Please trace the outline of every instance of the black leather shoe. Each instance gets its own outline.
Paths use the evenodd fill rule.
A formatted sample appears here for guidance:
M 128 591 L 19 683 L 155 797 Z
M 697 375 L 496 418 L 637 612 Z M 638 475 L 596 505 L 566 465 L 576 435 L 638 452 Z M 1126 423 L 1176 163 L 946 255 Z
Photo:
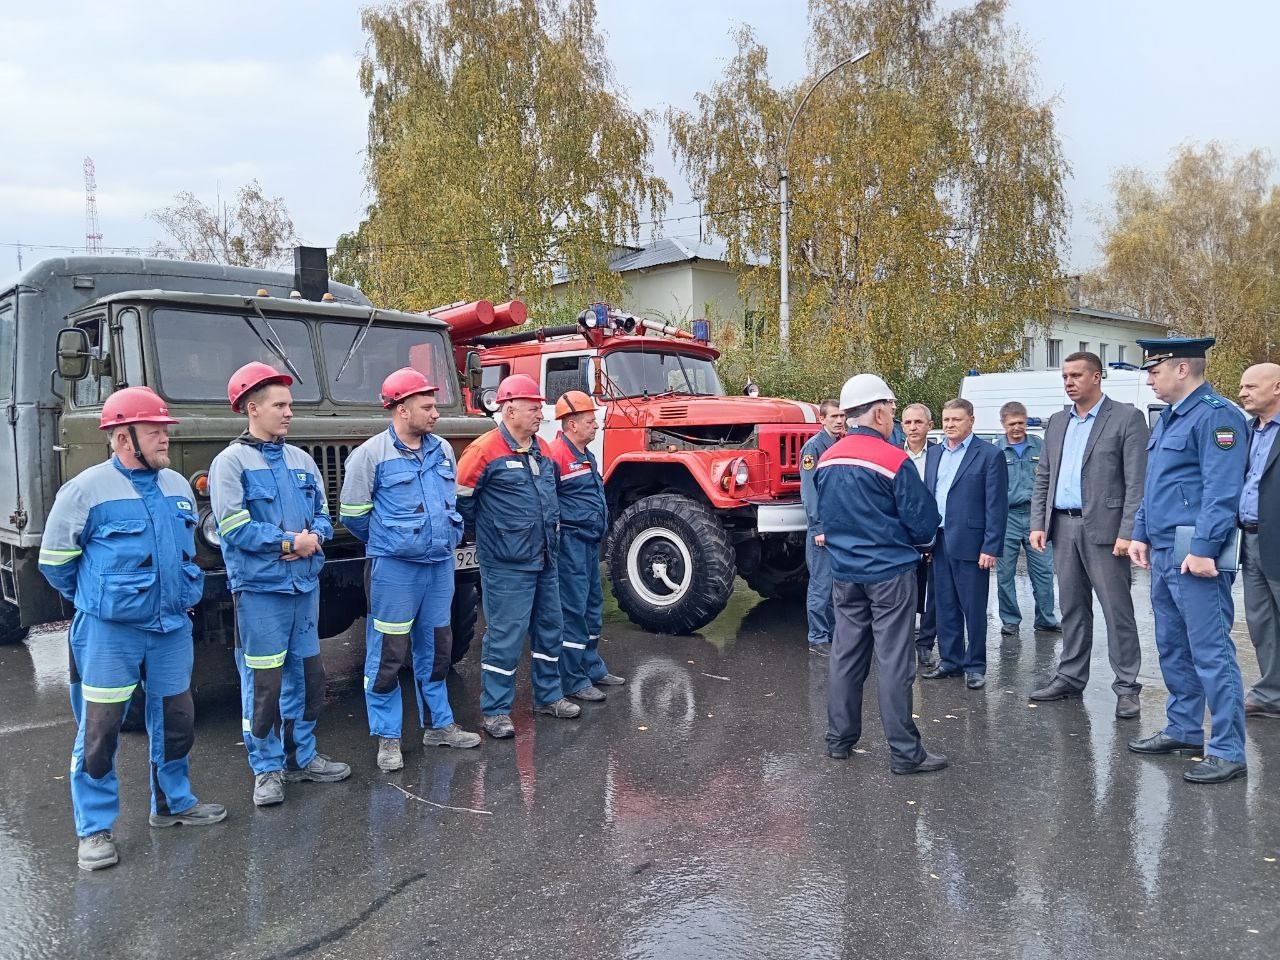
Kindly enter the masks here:
M 918 649 L 917 654 L 917 662 L 919 667 L 926 670 L 936 669 L 939 662 L 937 656 L 930 650 Z
M 1000 632 L 1002 636 L 1018 636 L 1020 624 L 1003 623 Z
M 1053 701 L 1082 696 L 1082 690 L 1076 689 L 1062 677 L 1056 676 L 1049 684 L 1032 692 L 1029 699 L 1033 701 Z
M 949 763 L 948 758 L 942 754 L 936 755 L 926 752 L 925 758 L 913 766 L 900 768 L 891 766 L 891 773 L 899 775 L 908 775 L 934 772 L 946 768 Z
M 967 688 L 973 690 L 982 689 L 986 683 L 984 675 L 975 673 L 969 673 L 965 675 L 965 684 Z
M 1206 756 L 1200 763 L 1193 763 L 1191 768 L 1184 773 L 1184 780 L 1193 783 L 1215 784 L 1227 782 L 1236 778 L 1248 776 L 1246 763 L 1229 761 L 1223 758 L 1212 756 Z
M 1117 697 L 1117 702 L 1115 710 L 1115 715 L 1117 719 L 1131 719 L 1140 716 L 1140 703 L 1137 694 L 1122 694 Z
M 1162 731 L 1148 737 L 1133 740 L 1128 743 L 1128 749 L 1133 752 L 1142 754 L 1159 755 L 1178 753 L 1199 754 L 1203 749 L 1203 745 L 1187 743 L 1170 738 Z
M 848 760 L 851 753 L 850 747 L 827 746 L 827 756 L 832 759 L 839 760 Z
M 939 666 L 921 675 L 923 679 L 942 679 L 959 677 L 963 674 L 961 670 L 945 670 Z
M 1035 625 L 1033 629 L 1037 632 L 1045 633 L 1062 634 L 1062 628 L 1059 623 L 1050 625 Z

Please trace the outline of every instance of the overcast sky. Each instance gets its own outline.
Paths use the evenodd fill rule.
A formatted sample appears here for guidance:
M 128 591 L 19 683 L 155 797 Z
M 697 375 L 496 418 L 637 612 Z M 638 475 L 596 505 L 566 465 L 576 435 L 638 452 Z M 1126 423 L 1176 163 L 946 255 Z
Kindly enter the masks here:
M 84 246 L 83 157 L 94 157 L 100 225 L 105 247 L 150 246 L 158 232 L 146 216 L 186 188 L 209 201 L 256 177 L 269 195 L 283 196 L 305 241 L 326 246 L 356 225 L 367 202 L 363 170 L 366 105 L 357 85 L 356 64 L 364 44 L 357 3 L 224 0 L 217 4 L 0 0 L 0 276 L 17 268 L 16 244 Z M 1059 134 L 1073 171 L 1067 190 L 1073 217 L 1068 265 L 1084 269 L 1097 262 L 1095 212 L 1106 201 L 1111 173 L 1125 164 L 1162 171 L 1178 144 L 1218 139 L 1239 151 L 1259 147 L 1280 156 L 1280 60 L 1273 48 L 1280 31 L 1280 4 L 1258 0 L 1074 0 L 1012 0 L 1008 18 L 1036 54 L 1043 95 L 1056 97 Z M 770 71 L 776 83 L 795 83 L 804 74 L 805 0 L 596 0 L 619 82 L 635 109 L 686 106 L 720 74 L 733 48 L 728 34 L 738 22 L 750 23 L 770 51 Z M 656 129 L 655 168 L 671 184 L 676 201 L 668 216 L 686 216 L 697 209 L 670 156 L 665 129 Z M 666 235 L 697 238 L 697 222 L 688 219 L 667 224 Z M 50 252 L 30 247 L 22 253 L 28 262 Z

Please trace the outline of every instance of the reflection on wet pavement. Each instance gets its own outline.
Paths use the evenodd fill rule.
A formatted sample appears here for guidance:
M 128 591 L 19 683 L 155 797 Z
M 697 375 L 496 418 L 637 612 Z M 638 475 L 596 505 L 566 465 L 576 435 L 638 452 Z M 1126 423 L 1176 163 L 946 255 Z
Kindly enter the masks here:
M 227 803 L 232 817 L 214 828 L 148 829 L 145 741 L 127 734 L 122 747 L 121 866 L 92 876 L 76 870 L 66 775 L 73 728 L 65 699 L 65 636 L 51 630 L 0 652 L 0 743 L 9 786 L 0 798 L 0 957 L 130 956 L 252 957 L 302 957 L 955 958 L 1268 957 L 1280 935 L 1274 900 L 1280 880 L 1280 772 L 1275 771 L 1280 722 L 1249 721 L 1249 780 L 1198 788 L 1180 779 L 1188 760 L 1136 758 L 1124 742 L 1162 724 L 1163 697 L 1142 578 L 1134 585 L 1144 632 L 1143 720 L 1116 722 L 1104 644 L 1094 648 L 1094 677 L 1083 701 L 1029 705 L 1025 695 L 1053 670 L 1056 636 L 1000 638 L 992 618 L 989 686 L 975 693 L 954 680 L 918 684 L 915 711 L 927 745 L 952 757 L 949 771 L 920 778 L 891 777 L 870 685 L 864 740 L 847 763 L 824 756 L 826 662 L 806 653 L 802 605 L 760 601 L 742 586 L 728 610 L 699 637 L 644 635 L 609 610 L 604 656 L 631 681 L 573 722 L 532 716 L 524 675 L 514 712 L 518 738 L 464 752 L 423 750 L 406 724 L 406 768 L 396 775 L 377 772 L 360 694 L 360 633 L 325 642 L 331 697 L 319 727 L 321 750 L 356 767 L 345 784 L 291 784 L 283 808 L 254 810 L 234 695 L 202 696 L 192 775 L 201 798 Z M 474 673 L 449 681 L 459 723 L 477 729 L 479 677 Z M 1240 659 L 1247 682 L 1257 675 L 1251 647 L 1241 628 Z

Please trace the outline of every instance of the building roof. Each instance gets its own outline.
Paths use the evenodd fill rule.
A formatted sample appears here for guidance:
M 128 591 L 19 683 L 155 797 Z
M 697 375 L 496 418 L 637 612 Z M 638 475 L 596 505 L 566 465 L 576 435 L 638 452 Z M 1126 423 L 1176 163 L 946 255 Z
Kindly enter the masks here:
M 1107 321 L 1146 325 L 1161 330 L 1167 330 L 1167 325 L 1159 321 L 1151 320 L 1132 315 L 1113 312 L 1086 306 L 1074 306 L 1064 311 L 1058 311 L 1066 314 L 1077 315 L 1091 319 Z
M 613 272 L 620 273 L 700 260 L 709 260 L 724 263 L 724 252 L 706 244 L 687 244 L 675 238 L 660 238 L 643 248 L 621 247 L 610 260 L 610 268 Z

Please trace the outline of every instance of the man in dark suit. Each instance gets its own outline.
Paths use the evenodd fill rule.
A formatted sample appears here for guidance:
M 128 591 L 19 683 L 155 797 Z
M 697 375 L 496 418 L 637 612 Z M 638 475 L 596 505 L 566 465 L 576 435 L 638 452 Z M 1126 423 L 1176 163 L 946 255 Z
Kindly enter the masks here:
M 943 405 L 942 422 L 945 441 L 927 450 L 925 485 L 935 497 L 943 521 L 932 553 L 940 664 L 922 678 L 935 679 L 964 675 L 968 689 L 979 689 L 985 686 L 987 614 L 991 572 L 1003 550 L 1008 512 L 1008 477 L 1004 457 L 997 447 L 973 435 L 974 413 L 971 402 L 954 398 Z
M 1249 431 L 1249 460 L 1238 513 L 1242 534 L 1243 583 L 1246 620 L 1258 660 L 1260 676 L 1245 700 L 1245 717 L 1280 718 L 1280 465 L 1280 443 L 1275 439 L 1280 430 L 1280 364 L 1264 363 L 1249 367 L 1242 376 L 1239 395 L 1242 407 L 1253 416 Z
M 1115 676 L 1112 688 L 1117 697 L 1115 717 L 1125 719 L 1139 716 L 1141 654 L 1131 592 L 1131 568 L 1127 554 L 1135 518 L 1143 496 L 1149 432 L 1143 412 L 1132 405 L 1118 403 L 1102 394 L 1102 360 L 1091 352 L 1068 355 L 1062 366 L 1064 389 L 1073 406 L 1052 416 L 1046 427 L 1044 446 L 1032 493 L 1030 545 L 1039 552 L 1053 544 L 1064 635 L 1061 657 L 1052 681 L 1031 693 L 1032 701 L 1053 701 L 1081 695 L 1089 677 L 1093 637 L 1093 594 L 1098 597 L 1107 627 L 1109 659 Z

